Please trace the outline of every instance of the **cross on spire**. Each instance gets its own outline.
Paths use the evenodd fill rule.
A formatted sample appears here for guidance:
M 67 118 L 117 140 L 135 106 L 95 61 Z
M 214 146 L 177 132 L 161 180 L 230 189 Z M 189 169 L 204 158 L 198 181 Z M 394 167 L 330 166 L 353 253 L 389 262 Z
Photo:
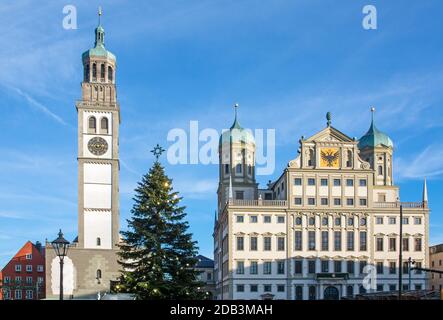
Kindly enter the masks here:
M 102 12 L 102 8 L 103 7 L 99 6 L 98 11 L 99 21 L 99 25 L 101 25 L 101 20 Z

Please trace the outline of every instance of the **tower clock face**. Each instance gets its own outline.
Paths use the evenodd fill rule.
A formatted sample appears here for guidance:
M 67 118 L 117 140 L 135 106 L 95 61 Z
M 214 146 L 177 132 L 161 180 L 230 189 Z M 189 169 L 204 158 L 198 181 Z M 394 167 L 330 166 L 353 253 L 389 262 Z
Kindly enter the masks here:
M 340 156 L 339 149 L 337 148 L 322 148 L 320 151 L 320 166 L 324 168 L 339 168 L 339 162 Z
M 107 152 L 108 148 L 108 143 L 103 138 L 99 137 L 94 137 L 96 138 L 92 138 L 88 143 L 88 150 L 93 154 L 96 156 L 101 156 L 105 154 Z

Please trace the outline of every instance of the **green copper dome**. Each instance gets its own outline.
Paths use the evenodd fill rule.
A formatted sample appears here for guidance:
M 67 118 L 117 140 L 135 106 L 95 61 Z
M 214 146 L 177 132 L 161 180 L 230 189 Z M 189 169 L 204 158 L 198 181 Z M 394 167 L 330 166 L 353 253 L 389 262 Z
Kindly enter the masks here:
M 374 115 L 372 118 L 371 126 L 369 130 L 359 141 L 358 147 L 361 149 L 368 147 L 386 146 L 387 147 L 394 148 L 394 146 L 393 142 L 389 137 L 389 136 L 377 129 L 374 122 Z M 372 112 L 374 113 L 375 111 L 373 108 Z
M 99 25 L 95 30 L 95 47 L 85 52 L 82 56 L 83 60 L 84 60 L 89 57 L 100 57 L 116 61 L 116 58 L 114 54 L 113 54 L 105 48 L 104 41 L 105 31 L 103 27 L 102 27 L 100 23 Z
M 255 140 L 251 130 L 249 129 L 245 129 L 241 127 L 237 119 L 237 112 L 236 110 L 235 118 L 234 122 L 230 129 L 226 131 L 221 135 L 219 143 L 221 145 L 225 143 L 248 143 L 256 145 L 255 144 Z M 236 108 L 238 107 L 237 105 Z

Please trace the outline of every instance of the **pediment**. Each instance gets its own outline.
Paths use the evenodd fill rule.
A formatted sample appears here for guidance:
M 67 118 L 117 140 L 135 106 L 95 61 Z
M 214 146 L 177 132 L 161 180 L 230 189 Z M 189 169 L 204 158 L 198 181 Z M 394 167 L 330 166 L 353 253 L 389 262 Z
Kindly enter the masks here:
M 340 142 L 349 143 L 354 142 L 354 139 L 348 136 L 335 128 L 331 126 L 326 128 L 305 140 L 305 142 Z

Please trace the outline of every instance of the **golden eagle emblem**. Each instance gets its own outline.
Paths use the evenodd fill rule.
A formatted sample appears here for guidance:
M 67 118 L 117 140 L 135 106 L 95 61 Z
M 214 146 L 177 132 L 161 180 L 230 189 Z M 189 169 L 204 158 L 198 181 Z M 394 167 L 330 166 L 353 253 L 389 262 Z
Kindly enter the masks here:
M 339 158 L 339 151 L 331 149 L 329 149 L 327 150 L 321 151 L 321 159 L 323 160 L 322 162 L 326 164 L 327 167 L 334 167 L 338 164 L 337 162 Z

